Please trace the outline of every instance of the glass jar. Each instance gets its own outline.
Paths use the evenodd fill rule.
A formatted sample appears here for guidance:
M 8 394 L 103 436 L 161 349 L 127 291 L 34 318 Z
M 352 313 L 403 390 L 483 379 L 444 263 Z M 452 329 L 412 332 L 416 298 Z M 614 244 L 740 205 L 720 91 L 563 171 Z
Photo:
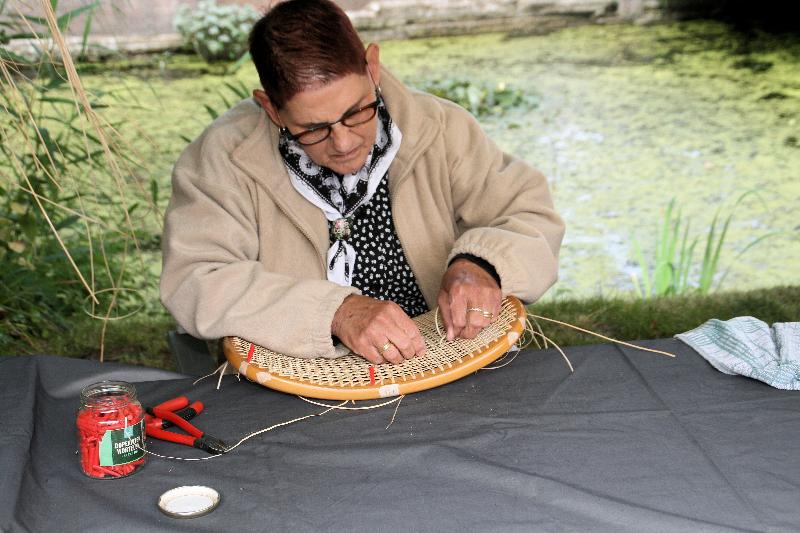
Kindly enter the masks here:
M 144 411 L 137 399 L 135 387 L 129 383 L 121 381 L 103 381 L 83 387 L 80 397 L 80 406 L 77 413 L 76 420 L 81 469 L 85 475 L 93 478 L 110 479 L 128 476 L 136 472 L 145 464 L 145 436 Z

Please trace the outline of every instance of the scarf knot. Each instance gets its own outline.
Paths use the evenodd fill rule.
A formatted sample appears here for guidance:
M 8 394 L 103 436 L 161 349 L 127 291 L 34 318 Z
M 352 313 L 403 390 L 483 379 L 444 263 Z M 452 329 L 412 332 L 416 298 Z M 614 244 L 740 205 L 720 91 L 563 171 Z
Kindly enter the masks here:
M 327 279 L 340 285 L 351 286 L 358 253 L 346 240 L 352 235 L 353 220 L 358 210 L 369 202 L 386 174 L 400 146 L 402 135 L 397 125 L 391 119 L 381 97 L 377 111 L 378 123 L 374 143 L 364 165 L 352 174 L 340 175 L 325 167 L 317 165 L 306 153 L 301 145 L 289 137 L 287 132 L 282 132 L 279 144 L 279 149 L 292 184 L 296 191 L 321 210 L 330 224 L 330 247 L 327 254 Z
M 352 217 L 343 217 L 333 221 L 330 233 L 331 239 L 333 241 L 346 241 L 351 236 L 353 220 Z

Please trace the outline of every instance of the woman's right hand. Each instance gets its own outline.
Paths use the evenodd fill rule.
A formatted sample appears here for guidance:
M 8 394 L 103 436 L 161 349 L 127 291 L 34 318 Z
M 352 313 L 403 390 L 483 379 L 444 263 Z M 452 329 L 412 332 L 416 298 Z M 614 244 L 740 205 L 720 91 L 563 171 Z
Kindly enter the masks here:
M 335 313 L 331 326 L 331 333 L 336 336 L 355 353 L 375 364 L 383 363 L 387 361 L 396 364 L 425 353 L 426 349 L 424 341 L 416 325 L 398 304 L 390 301 L 383 301 L 360 295 L 349 295 L 343 302 Z

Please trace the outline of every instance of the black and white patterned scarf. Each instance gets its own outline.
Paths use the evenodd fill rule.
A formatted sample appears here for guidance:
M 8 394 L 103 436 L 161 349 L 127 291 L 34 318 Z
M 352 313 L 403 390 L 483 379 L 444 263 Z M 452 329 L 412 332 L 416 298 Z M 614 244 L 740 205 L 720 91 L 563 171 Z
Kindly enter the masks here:
M 359 208 L 369 202 L 389 168 L 400 146 L 402 135 L 398 127 L 391 119 L 381 96 L 376 114 L 379 118 L 375 141 L 363 167 L 354 173 L 342 175 L 315 163 L 306 153 L 301 145 L 283 133 L 279 142 L 279 149 L 293 186 L 301 195 L 323 211 L 328 221 L 332 222 L 332 242 L 327 255 L 327 279 L 343 286 L 350 286 L 358 254 L 347 240 L 350 236 L 353 217 Z

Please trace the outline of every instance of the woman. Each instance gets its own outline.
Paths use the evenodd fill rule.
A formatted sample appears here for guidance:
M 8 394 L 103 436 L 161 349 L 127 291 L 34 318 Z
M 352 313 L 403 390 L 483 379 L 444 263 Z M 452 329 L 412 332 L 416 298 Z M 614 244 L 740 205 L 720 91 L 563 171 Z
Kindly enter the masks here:
M 522 162 L 499 151 L 466 111 L 447 101 L 409 90 L 380 65 L 378 45 L 364 47 L 345 13 L 329 0 L 288 0 L 271 9 L 251 30 L 250 49 L 263 88 L 222 116 L 185 150 L 174 169 L 172 198 L 165 218 L 162 302 L 189 333 L 206 338 L 237 335 L 282 353 L 304 357 L 336 357 L 335 338 L 373 363 L 396 363 L 425 353 L 425 345 L 411 317 L 438 306 L 449 338 L 472 338 L 499 313 L 503 293 L 534 301 L 555 281 L 563 223 L 553 209 L 545 178 Z

